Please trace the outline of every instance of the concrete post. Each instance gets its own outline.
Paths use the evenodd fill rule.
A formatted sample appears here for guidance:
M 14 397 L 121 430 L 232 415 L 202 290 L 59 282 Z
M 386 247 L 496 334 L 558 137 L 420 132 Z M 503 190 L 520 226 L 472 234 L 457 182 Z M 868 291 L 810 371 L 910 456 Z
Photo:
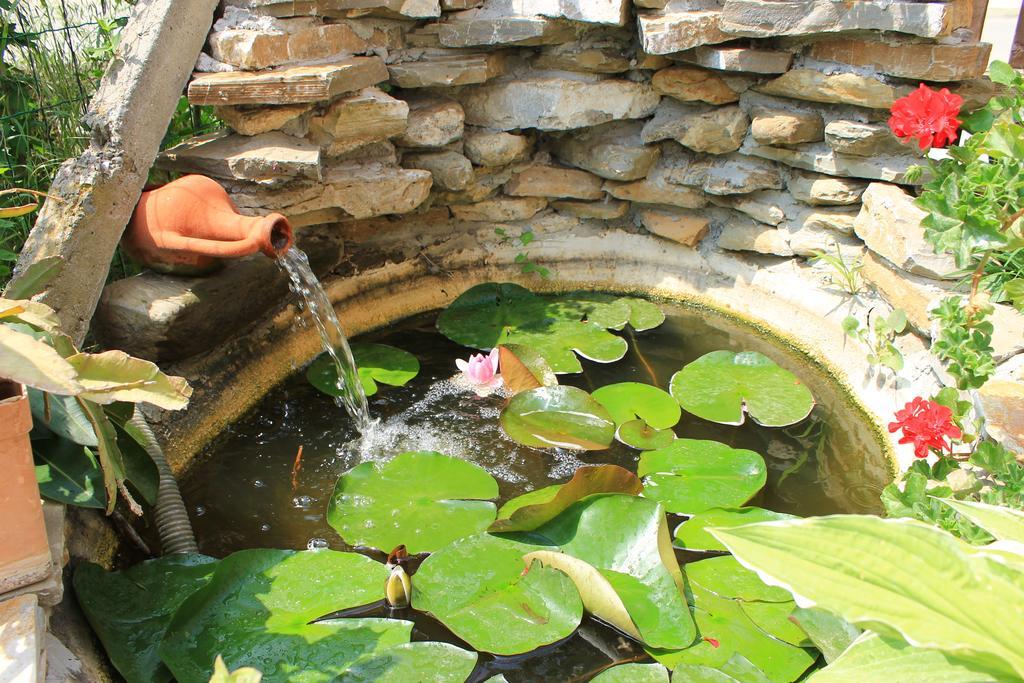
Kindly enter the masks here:
M 46 201 L 29 236 L 15 270 L 15 282 L 29 265 L 40 259 L 58 254 L 66 261 L 62 272 L 51 284 L 41 299 L 57 311 L 65 331 L 79 344 L 83 341 L 107 276 L 113 253 L 137 202 L 177 104 L 210 29 L 217 0 L 140 0 L 89 108 L 84 122 L 90 134 L 89 146 L 80 157 L 66 161 L 59 169 L 49 190 L 53 198 Z

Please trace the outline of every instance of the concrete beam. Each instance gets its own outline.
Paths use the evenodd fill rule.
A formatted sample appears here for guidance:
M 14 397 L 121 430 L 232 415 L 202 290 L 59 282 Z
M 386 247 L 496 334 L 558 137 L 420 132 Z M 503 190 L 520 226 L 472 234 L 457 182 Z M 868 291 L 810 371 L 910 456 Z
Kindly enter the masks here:
M 107 276 L 111 258 L 140 195 L 168 125 L 211 26 L 216 0 L 139 0 L 83 121 L 90 135 L 89 145 L 80 157 L 66 161 L 57 172 L 49 191 L 53 198 L 46 201 L 22 251 L 13 278 L 15 282 L 28 266 L 42 258 L 59 255 L 66 261 L 63 269 L 41 298 L 56 311 L 66 332 L 80 345 L 85 336 Z

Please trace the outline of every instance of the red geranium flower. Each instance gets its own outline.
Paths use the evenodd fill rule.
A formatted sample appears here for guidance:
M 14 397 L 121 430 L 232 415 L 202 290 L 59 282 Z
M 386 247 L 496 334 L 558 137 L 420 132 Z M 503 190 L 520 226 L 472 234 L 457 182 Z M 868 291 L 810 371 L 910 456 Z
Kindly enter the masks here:
M 891 433 L 902 430 L 903 435 L 899 444 L 914 443 L 915 457 L 926 458 L 930 448 L 939 451 L 952 451 L 952 444 L 945 439 L 960 439 L 963 431 L 952 422 L 952 412 L 949 407 L 918 397 L 906 404 L 904 408 L 896 413 L 896 421 L 889 424 L 888 428 Z
M 891 108 L 891 116 L 888 122 L 890 128 L 894 134 L 905 142 L 911 139 L 916 139 L 921 149 L 926 150 L 932 147 L 943 148 L 956 140 L 958 128 L 961 122 L 957 118 L 964 99 L 945 88 L 935 91 L 922 83 L 917 90 L 895 102 Z

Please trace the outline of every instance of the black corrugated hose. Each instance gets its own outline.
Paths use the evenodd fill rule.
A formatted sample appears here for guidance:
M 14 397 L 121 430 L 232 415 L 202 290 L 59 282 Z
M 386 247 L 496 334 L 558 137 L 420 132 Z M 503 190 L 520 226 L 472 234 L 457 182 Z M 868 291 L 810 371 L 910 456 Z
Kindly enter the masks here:
M 178 485 L 154 433 L 139 410 L 137 408 L 130 422 L 141 431 L 148 441 L 145 447 L 157 467 L 159 475 L 159 483 L 155 508 L 155 518 L 162 550 L 164 554 L 198 553 L 198 548 L 186 508 L 182 499 Z

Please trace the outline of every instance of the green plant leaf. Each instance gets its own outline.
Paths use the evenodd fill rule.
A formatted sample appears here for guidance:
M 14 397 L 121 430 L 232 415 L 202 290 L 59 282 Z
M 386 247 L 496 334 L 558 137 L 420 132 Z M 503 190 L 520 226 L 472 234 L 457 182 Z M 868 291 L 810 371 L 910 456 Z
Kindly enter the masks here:
M 105 512 L 109 515 L 113 512 L 117 499 L 119 486 L 125 481 L 126 473 L 123 458 L 118 445 L 116 429 L 106 416 L 102 407 L 88 400 L 78 397 L 79 404 L 90 421 L 97 438 L 97 447 L 96 452 L 103 475 L 104 489 L 106 494 L 107 504 Z
M 38 390 L 30 388 L 28 393 L 34 424 L 46 426 L 51 432 L 80 445 L 94 447 L 98 446 L 96 435 L 88 419 L 74 396 L 46 395 Z
M 606 409 L 586 392 L 576 387 L 559 385 L 534 389 L 516 394 L 502 411 L 500 417 L 501 425 L 508 436 L 519 443 L 538 448 L 562 448 L 578 450 L 599 450 L 609 447 L 614 437 L 615 425 Z
M 400 620 L 368 618 L 345 618 L 316 621 L 332 613 L 381 600 L 388 572 L 384 565 L 362 555 L 324 550 L 314 552 L 257 549 L 240 551 L 220 561 L 208 584 L 188 597 L 175 612 L 158 652 L 179 682 L 203 681 L 218 653 L 230 667 L 251 666 L 263 672 L 266 680 L 305 683 L 330 681 L 362 660 L 409 641 L 412 623 Z
M 760 353 L 719 350 L 711 352 L 686 365 L 671 378 L 670 392 L 686 411 L 707 420 L 723 424 L 738 425 L 744 423 L 746 413 L 758 424 L 771 427 L 787 426 L 801 421 L 809 415 L 814 406 L 814 399 L 807 387 L 795 376 Z
M 351 343 L 351 350 L 358 370 L 359 378 L 366 396 L 372 396 L 378 392 L 378 383 L 394 386 L 403 386 L 418 375 L 420 366 L 416 357 L 405 351 L 389 345 L 369 343 Z M 343 392 L 338 387 L 337 368 L 332 358 L 327 354 L 320 354 L 307 369 L 306 376 L 308 381 L 320 391 L 332 396 L 341 396 Z
M 530 539 L 542 539 L 553 548 L 532 553 L 526 558 L 536 559 L 569 575 L 580 591 L 586 610 L 635 638 L 653 647 L 680 648 L 692 644 L 696 631 L 685 601 L 682 574 L 672 549 L 664 509 L 653 501 L 634 496 L 618 494 L 597 494 L 578 501 L 557 517 L 533 531 Z
M 752 451 L 732 448 L 719 442 L 707 440 L 678 439 L 665 448 L 641 454 L 637 474 L 643 478 L 645 497 L 662 502 L 669 512 L 692 515 L 719 507 L 732 507 L 742 505 L 752 498 L 766 484 L 767 470 L 763 457 Z
M 463 683 L 468 679 L 476 664 L 478 657 L 477 653 L 464 650 L 451 644 L 440 642 L 411 642 L 395 646 L 373 657 L 360 661 L 332 681 L 332 683 L 367 683 L 381 681 L 393 681 L 397 683 L 405 681 L 429 681 L 433 683 Z
M 738 508 L 712 508 L 696 514 L 678 526 L 675 531 L 675 545 L 687 550 L 706 551 L 727 551 L 725 547 L 707 531 L 708 527 L 717 527 L 726 528 L 758 522 L 797 518 L 795 516 L 755 507 L 742 507 Z
M 590 680 L 594 683 L 669 683 L 669 672 L 664 666 L 657 664 L 628 663 L 610 667 Z
M 107 572 L 97 565 L 89 563 L 78 565 L 73 576 L 75 594 L 92 628 L 102 643 L 111 661 L 128 683 L 164 683 L 171 680 L 172 675 L 162 662 L 157 649 L 175 611 L 187 597 L 207 584 L 218 562 L 212 558 L 194 554 L 172 554 L 141 563 L 120 572 Z M 209 674 L 211 659 L 193 680 L 205 680 Z
M 335 488 L 328 507 L 327 518 L 331 526 L 351 545 L 367 545 L 386 552 L 403 543 L 412 554 L 437 550 L 457 539 L 485 530 L 495 519 L 496 505 L 488 500 L 498 497 L 498 486 L 494 478 L 478 465 L 434 452 L 403 452 L 387 462 L 364 462 L 342 475 Z
M 100 404 L 122 401 L 135 403 L 146 402 L 167 410 L 177 410 L 187 406 L 192 390 L 184 378 L 164 375 L 154 363 L 133 357 L 119 350 L 110 350 L 98 354 L 80 353 L 70 356 L 67 360 L 76 370 L 78 379 L 84 388 L 81 397 Z
M 11 281 L 4 292 L 4 297 L 10 299 L 28 299 L 44 290 L 47 286 L 63 269 L 64 261 L 61 256 L 51 256 L 39 260 L 27 267 L 19 276 Z
M 103 475 L 95 455 L 89 448 L 60 437 L 55 436 L 51 438 L 32 440 L 32 447 L 40 493 L 46 498 L 69 505 L 100 509 L 106 509 L 107 499 L 103 484 Z
M 593 392 L 592 397 L 607 409 L 617 428 L 616 437 L 628 446 L 644 449 L 663 447 L 675 438 L 673 433 L 667 431 L 677 424 L 681 416 L 681 412 L 678 402 L 664 390 L 651 385 L 634 382 L 623 382 L 602 387 Z
M 979 664 L 939 650 L 913 647 L 899 638 L 885 637 L 873 632 L 867 632 L 862 635 L 830 665 L 814 673 L 808 680 L 812 683 L 863 683 L 867 681 L 884 681 L 888 683 L 917 683 L 923 681 L 949 683 L 976 683 L 980 681 L 1005 681 L 1018 680 L 997 670 L 990 670 Z
M 989 67 L 989 77 L 993 82 L 1009 86 L 1013 85 L 1017 78 L 1017 73 L 1008 63 L 997 60 L 993 60 Z
M 1019 606 L 1024 603 L 1024 575 L 1018 567 L 1008 565 L 934 527 L 909 519 L 881 519 L 871 516 L 845 515 L 758 524 L 712 531 L 744 565 L 754 569 L 766 581 L 791 591 L 803 607 L 817 605 L 859 626 L 892 632 L 922 647 L 938 648 L 957 656 L 975 659 L 981 654 L 1008 663 L 1019 675 L 1024 673 L 1024 653 L 1018 645 L 1024 641 L 1024 621 L 1019 619 Z
M 620 493 L 637 496 L 642 490 L 640 480 L 630 471 L 616 465 L 606 464 L 602 465 L 588 465 L 579 467 L 568 482 L 531 491 L 507 502 L 498 510 L 498 518 L 487 531 L 494 532 L 530 531 L 555 518 L 576 501 L 597 493 Z
M 1000 541 L 1010 541 L 1024 544 L 1024 512 L 1005 507 L 970 501 L 963 501 L 944 498 L 939 500 L 984 530 Z
M 557 373 L 573 373 L 582 371 L 582 367 L 574 352 L 590 360 L 606 363 L 622 359 L 628 347 L 623 339 L 607 331 L 613 324 L 626 324 L 632 311 L 627 304 L 620 304 L 615 316 L 608 312 L 613 303 L 587 301 L 584 296 L 541 297 L 518 285 L 507 283 L 485 283 L 471 288 L 458 297 L 438 318 L 437 325 L 440 332 L 457 343 L 484 350 L 505 344 L 517 344 L 532 348 L 545 358 L 549 366 Z M 590 316 L 600 320 L 602 324 L 592 321 Z
M 413 608 L 431 613 L 456 635 L 478 650 L 501 655 L 512 655 L 530 651 L 569 636 L 581 622 L 583 608 L 579 594 L 571 581 L 562 573 L 524 560 L 524 556 L 536 549 L 536 545 L 484 533 L 461 539 L 431 554 L 422 564 L 414 576 Z
M 17 383 L 52 394 L 65 395 L 76 395 L 84 389 L 78 380 L 76 369 L 50 346 L 29 334 L 18 331 L 7 324 L 0 324 L 0 376 Z
M 854 642 L 861 632 L 858 628 L 841 618 L 827 611 L 817 608 L 798 608 L 793 611 L 791 618 L 807 635 L 816 648 L 821 652 L 827 662 L 831 663 L 836 659 Z

